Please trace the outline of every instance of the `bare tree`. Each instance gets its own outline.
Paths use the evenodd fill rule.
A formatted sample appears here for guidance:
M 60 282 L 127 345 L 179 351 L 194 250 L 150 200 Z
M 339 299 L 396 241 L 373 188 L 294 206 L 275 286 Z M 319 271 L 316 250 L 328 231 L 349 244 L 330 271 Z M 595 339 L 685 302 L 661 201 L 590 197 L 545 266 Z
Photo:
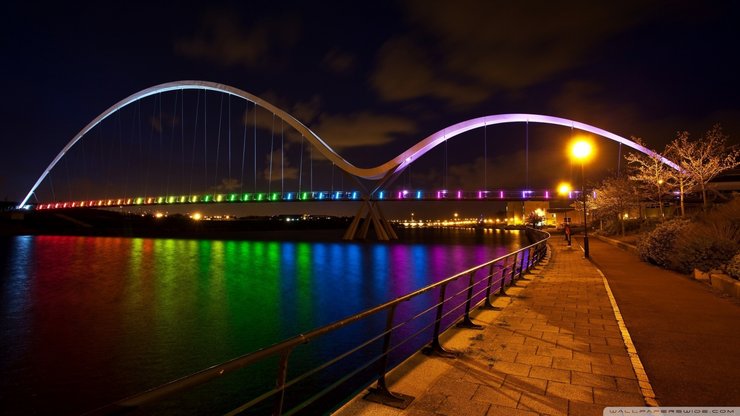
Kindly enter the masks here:
M 740 163 L 740 149 L 734 146 L 726 146 L 725 143 L 729 136 L 724 134 L 720 124 L 716 124 L 697 141 L 690 140 L 689 133 L 685 131 L 677 133 L 677 138 L 667 145 L 667 151 L 681 169 L 681 176 L 693 186 L 698 186 L 702 192 L 703 208 L 706 212 L 707 206 L 706 190 L 708 182 L 724 171 L 737 167 Z
M 661 218 L 664 218 L 662 202 L 662 197 L 670 188 L 676 180 L 675 170 L 663 162 L 660 154 L 653 150 L 652 153 L 648 155 L 641 153 L 630 153 L 625 156 L 630 171 L 629 178 L 631 180 L 636 181 L 640 184 L 639 189 L 644 196 L 651 200 L 657 201 L 660 207 Z M 633 141 L 645 146 L 644 142 L 640 138 L 632 137 Z
M 593 201 L 594 210 L 598 213 L 600 217 L 615 220 L 620 227 L 622 237 L 625 235 L 625 229 L 624 214 L 629 212 L 632 209 L 639 206 L 639 198 L 638 191 L 634 183 L 624 176 L 619 177 L 606 177 L 595 190 L 595 197 Z

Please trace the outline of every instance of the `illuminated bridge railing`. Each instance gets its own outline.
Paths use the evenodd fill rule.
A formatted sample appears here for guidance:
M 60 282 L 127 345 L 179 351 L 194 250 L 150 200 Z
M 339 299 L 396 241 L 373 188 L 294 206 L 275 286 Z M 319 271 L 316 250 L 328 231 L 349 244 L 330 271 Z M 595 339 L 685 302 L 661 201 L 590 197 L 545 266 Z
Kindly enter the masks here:
M 222 380 L 225 375 L 262 366 L 274 376 L 275 383 L 261 389 L 246 389 L 240 385 L 240 404 L 226 414 L 307 414 L 326 413 L 326 409 L 339 405 L 340 397 L 345 400 L 374 383 L 378 383 L 365 398 L 399 408 L 405 408 L 414 398 L 389 391 L 386 384 L 386 372 L 420 349 L 429 354 L 451 357 L 457 355 L 444 349 L 440 341 L 440 335 L 453 326 L 475 329 L 483 328 L 471 321 L 470 312 L 477 307 L 495 309 L 491 302 L 492 296 L 505 295 L 505 290 L 544 258 L 549 234 L 538 230 L 526 229 L 528 235 L 535 243 L 464 271 L 380 305 L 257 351 L 247 354 L 92 411 L 90 415 L 103 415 L 129 413 L 146 414 L 158 404 L 193 391 L 195 387 Z M 307 355 L 315 360 L 307 363 L 293 362 L 291 369 L 298 367 L 298 371 L 289 372 L 290 357 L 302 356 L 297 352 L 304 345 L 322 345 L 321 341 L 341 333 L 353 324 L 362 324 L 363 328 L 377 326 L 377 332 L 365 331 L 361 337 L 341 337 L 341 351 L 328 353 L 325 361 L 316 359 L 312 353 Z M 310 382 L 311 377 L 332 368 L 336 371 L 324 378 L 324 384 Z M 292 389 L 303 383 L 309 385 L 295 395 Z M 418 306 L 414 301 L 423 300 Z
M 362 193 L 358 191 L 321 191 L 309 192 L 283 192 L 233 193 L 193 195 L 178 195 L 98 199 L 41 203 L 34 206 L 36 210 L 77 208 L 84 207 L 108 207 L 216 203 L 295 202 L 358 201 L 362 199 Z M 548 190 L 534 191 L 506 191 L 502 190 L 488 191 L 439 190 L 435 191 L 409 190 L 387 191 L 377 191 L 371 200 L 380 201 L 414 201 L 456 200 L 475 201 L 550 200 L 566 197 Z M 578 192 L 571 192 L 566 199 L 573 199 L 578 197 Z

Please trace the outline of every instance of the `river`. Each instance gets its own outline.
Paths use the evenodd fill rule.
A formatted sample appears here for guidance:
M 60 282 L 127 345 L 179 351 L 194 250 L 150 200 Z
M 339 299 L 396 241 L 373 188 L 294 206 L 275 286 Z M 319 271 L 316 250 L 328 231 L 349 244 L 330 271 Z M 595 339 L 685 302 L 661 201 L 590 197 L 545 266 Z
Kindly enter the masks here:
M 403 230 L 400 241 L 385 243 L 376 242 L 276 241 L 265 240 L 241 241 L 49 236 L 21 236 L 2 239 L 0 255 L 0 414 L 78 414 L 359 312 L 521 247 L 527 239 L 521 231 L 458 229 Z M 210 402 L 202 406 L 184 405 L 197 413 L 219 413 L 244 401 L 242 396 L 222 409 Z M 212 401 L 230 402 L 211 391 Z M 304 353 L 295 360 L 323 354 Z M 247 380 L 265 376 L 246 373 Z

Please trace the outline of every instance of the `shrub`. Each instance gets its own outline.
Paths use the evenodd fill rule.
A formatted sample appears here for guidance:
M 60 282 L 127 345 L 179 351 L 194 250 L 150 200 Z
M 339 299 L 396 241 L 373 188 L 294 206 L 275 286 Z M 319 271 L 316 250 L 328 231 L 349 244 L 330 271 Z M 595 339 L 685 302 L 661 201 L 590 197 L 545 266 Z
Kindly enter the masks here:
M 637 243 L 637 248 L 639 256 L 645 261 L 664 267 L 669 268 L 673 263 L 673 258 L 675 257 L 674 246 L 678 237 L 690 224 L 690 220 L 677 219 L 664 222 L 656 226 L 654 230 L 644 235 Z
M 732 200 L 724 204 L 717 206 L 703 217 L 699 221 L 706 226 L 714 236 L 733 241 L 740 244 L 740 198 L 737 197 Z
M 727 266 L 727 273 L 732 277 L 740 280 L 740 253 L 736 253 L 738 254 L 734 255 Z
M 702 224 L 693 224 L 684 228 L 677 237 L 671 259 L 670 268 L 683 273 L 690 273 L 695 269 L 707 272 L 714 269 L 722 269 L 738 252 L 738 244 L 720 235 L 713 234 Z

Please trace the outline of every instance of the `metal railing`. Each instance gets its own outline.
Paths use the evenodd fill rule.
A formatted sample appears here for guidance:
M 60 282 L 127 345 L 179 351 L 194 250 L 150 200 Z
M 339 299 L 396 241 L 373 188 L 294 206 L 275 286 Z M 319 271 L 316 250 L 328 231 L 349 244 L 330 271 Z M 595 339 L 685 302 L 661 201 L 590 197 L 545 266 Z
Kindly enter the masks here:
M 511 286 L 541 260 L 546 255 L 546 242 L 550 237 L 549 233 L 527 228 L 528 233 L 536 235 L 536 242 L 525 247 L 461 272 L 408 294 L 343 319 L 254 352 L 233 359 L 105 406 L 88 413 L 92 415 L 119 414 L 137 410 L 173 395 L 222 377 L 227 374 L 272 358 L 278 358 L 275 387 L 255 397 L 227 414 L 235 414 L 243 412 L 272 399 L 272 414 L 277 415 L 298 413 L 326 394 L 358 374 L 376 365 L 378 373 L 362 387 L 377 382 L 366 399 L 404 409 L 414 398 L 389 391 L 386 382 L 390 354 L 412 339 L 419 336 L 433 327 L 432 337 L 423 349 L 425 353 L 449 357 L 455 356 L 441 346 L 439 336 L 456 322 L 458 327 L 478 329 L 483 328 L 471 321 L 470 312 L 477 307 L 495 309 L 491 302 L 491 296 L 504 295 L 507 285 Z M 295 348 L 354 323 L 376 316 L 386 311 L 385 330 L 328 361 L 292 379 L 287 381 L 289 358 Z M 284 409 L 286 389 L 335 364 L 347 357 L 382 340 L 382 349 L 361 365 L 351 370 L 301 403 L 288 410 Z M 438 302 L 403 321 L 396 322 L 397 306 L 436 289 L 439 289 Z M 433 312 L 433 321 L 420 328 L 412 328 L 414 332 L 391 346 L 392 336 L 411 323 Z M 467 285 L 451 295 L 447 294 L 448 286 L 467 277 Z M 484 271 L 485 275 L 477 279 L 478 271 Z M 443 328 L 443 320 L 449 321 L 447 327 Z M 455 299 L 459 300 L 458 304 L 453 304 Z M 445 307 L 452 304 L 446 312 Z M 458 299 L 464 295 L 464 301 Z

